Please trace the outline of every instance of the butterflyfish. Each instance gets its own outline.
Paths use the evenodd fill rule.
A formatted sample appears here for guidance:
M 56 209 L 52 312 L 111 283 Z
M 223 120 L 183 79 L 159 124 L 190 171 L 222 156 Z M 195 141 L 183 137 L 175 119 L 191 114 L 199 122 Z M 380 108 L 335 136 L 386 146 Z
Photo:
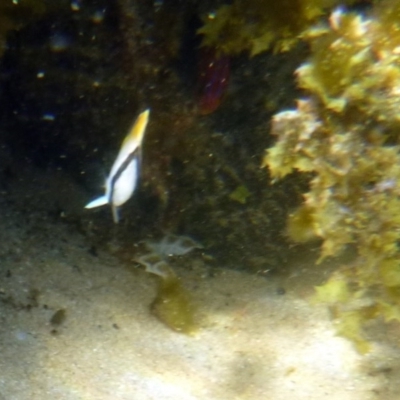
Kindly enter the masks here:
M 150 109 L 147 109 L 139 115 L 135 122 L 122 144 L 116 159 L 106 180 L 105 187 L 105 194 L 87 204 L 84 208 L 88 209 L 110 204 L 112 211 L 113 219 L 115 223 L 119 223 L 119 207 L 129 200 L 135 190 L 137 183 L 139 174 L 141 154 L 141 146 L 149 118 Z

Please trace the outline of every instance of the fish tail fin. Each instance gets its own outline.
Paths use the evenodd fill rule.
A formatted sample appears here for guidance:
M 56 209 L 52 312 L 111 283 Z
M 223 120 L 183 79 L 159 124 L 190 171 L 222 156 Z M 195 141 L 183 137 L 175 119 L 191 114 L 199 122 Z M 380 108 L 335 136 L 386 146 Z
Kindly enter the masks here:
M 92 201 L 85 206 L 86 209 L 89 209 L 105 205 L 109 203 L 108 198 L 106 195 L 104 195 Z

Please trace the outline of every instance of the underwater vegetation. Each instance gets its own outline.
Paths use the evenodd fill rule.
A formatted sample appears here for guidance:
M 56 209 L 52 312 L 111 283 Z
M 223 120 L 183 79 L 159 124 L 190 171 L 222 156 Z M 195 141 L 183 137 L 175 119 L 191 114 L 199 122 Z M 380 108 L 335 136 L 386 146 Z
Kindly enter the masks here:
M 299 40 L 299 35 L 329 9 L 338 4 L 351 4 L 355 1 L 321 0 L 283 0 L 279 1 L 269 0 L 236 0 L 228 5 L 223 5 L 214 12 L 209 13 L 204 19 L 204 25 L 197 32 L 203 36 L 202 45 L 214 47 L 224 55 L 235 55 L 247 50 L 253 56 L 272 48 L 276 52 L 289 50 Z
M 264 161 L 275 181 L 297 170 L 311 175 L 309 190 L 304 196 L 304 203 L 289 217 L 288 234 L 296 241 L 306 241 L 316 237 L 322 241 L 319 262 L 342 253 L 348 247 L 354 248 L 356 255 L 351 261 L 337 270 L 326 283 L 316 288 L 316 300 L 328 303 L 336 320 L 338 333 L 350 339 L 362 354 L 370 350 L 370 344 L 363 328 L 368 321 L 383 317 L 385 321 L 400 321 L 400 142 L 399 138 L 400 126 L 400 0 L 387 0 L 375 4 L 367 16 L 338 9 L 331 14 L 329 24 L 312 27 L 303 36 L 310 43 L 311 58 L 297 70 L 298 85 L 307 92 L 307 97 L 298 101 L 296 109 L 281 112 L 273 117 L 271 132 L 278 140 L 267 152 Z
M 183 286 L 180 279 L 166 260 L 167 257 L 180 256 L 184 255 L 201 246 L 188 237 L 172 235 L 166 235 L 159 241 L 145 241 L 145 245 L 150 252 L 140 256 L 135 260 L 145 267 L 146 272 L 153 274 L 158 278 L 158 285 L 157 294 L 150 307 L 153 314 L 161 321 L 172 330 L 189 335 L 194 334 L 198 328 L 197 311 L 190 294 Z

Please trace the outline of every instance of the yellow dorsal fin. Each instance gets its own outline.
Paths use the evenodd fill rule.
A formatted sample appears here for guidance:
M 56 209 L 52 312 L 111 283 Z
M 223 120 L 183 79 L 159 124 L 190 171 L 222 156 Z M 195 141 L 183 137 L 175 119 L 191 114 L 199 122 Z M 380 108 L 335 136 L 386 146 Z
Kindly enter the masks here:
M 131 141 L 135 141 L 138 145 L 140 145 L 142 141 L 148 121 L 149 117 L 150 109 L 146 109 L 148 110 L 143 111 L 137 118 L 130 131 L 123 141 L 122 147 L 124 147 L 127 143 Z

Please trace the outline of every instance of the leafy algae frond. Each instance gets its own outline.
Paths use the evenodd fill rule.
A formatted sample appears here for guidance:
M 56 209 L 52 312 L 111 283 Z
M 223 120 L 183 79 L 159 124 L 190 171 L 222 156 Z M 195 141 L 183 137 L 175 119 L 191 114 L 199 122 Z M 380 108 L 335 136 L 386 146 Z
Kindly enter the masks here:
M 298 101 L 296 109 L 275 114 L 272 123 L 272 134 L 277 137 L 276 145 L 268 150 L 264 160 L 274 179 L 280 179 L 295 170 L 311 173 L 310 190 L 304 196 L 304 204 L 289 217 L 288 232 L 294 240 L 303 241 L 316 237 L 323 241 L 319 262 L 329 256 L 337 256 L 350 244 L 356 248 L 357 256 L 351 265 L 342 266 L 324 285 L 317 287 L 316 300 L 328 303 L 337 321 L 338 333 L 352 340 L 361 353 L 368 352 L 370 345 L 361 329 L 366 321 L 380 317 L 388 321 L 400 321 L 400 140 L 400 0 L 386 0 L 376 4 L 367 18 L 352 12 L 335 11 L 330 17 L 329 25 L 310 28 L 303 36 L 311 45 L 311 59 L 297 70 L 299 85 L 308 92 L 309 97 Z

